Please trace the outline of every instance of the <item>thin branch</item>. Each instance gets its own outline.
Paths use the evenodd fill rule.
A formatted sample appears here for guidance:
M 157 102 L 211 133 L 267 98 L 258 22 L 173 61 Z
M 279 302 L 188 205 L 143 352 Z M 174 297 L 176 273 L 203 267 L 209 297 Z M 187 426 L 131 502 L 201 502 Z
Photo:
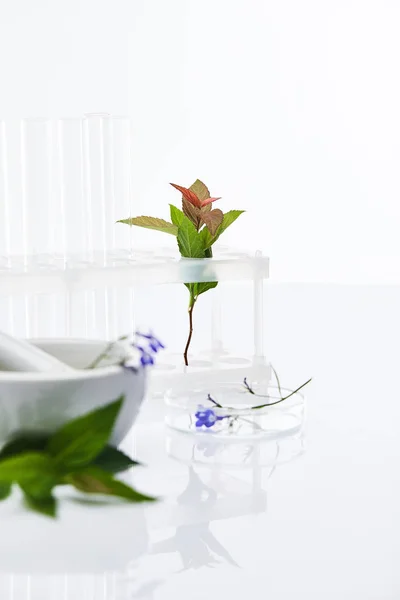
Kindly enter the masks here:
M 224 407 L 212 398 L 210 394 L 208 394 L 208 398 L 207 399 L 211 402 L 217 407 L 220 408 L 224 408 Z
M 249 393 L 253 395 L 257 395 L 248 383 L 247 381 L 247 377 L 245 377 L 243 381 L 243 383 L 246 389 Z
M 275 369 L 272 364 L 270 365 L 276 380 L 279 392 L 280 397 L 282 398 L 282 392 L 279 378 L 277 373 Z
M 251 407 L 252 409 L 253 410 L 271 406 L 278 404 L 286 400 L 298 392 L 312 381 L 312 379 L 309 379 L 309 380 L 296 389 L 286 396 L 275 402 L 269 403 L 264 404 Z M 271 396 L 261 396 L 263 395 L 254 394 L 254 395 L 266 398 L 267 398 Z
M 108 358 L 109 354 L 113 347 L 115 343 L 116 342 L 110 342 L 102 353 L 94 359 L 94 361 L 86 368 L 89 369 L 93 369 L 97 367 L 104 359 Z
M 93 369 L 97 367 L 101 362 L 103 360 L 109 357 L 109 354 L 112 349 L 117 342 L 123 341 L 128 339 L 128 336 L 125 335 L 120 337 L 115 341 L 110 342 L 106 347 L 104 351 L 94 359 L 94 361 L 85 369 Z

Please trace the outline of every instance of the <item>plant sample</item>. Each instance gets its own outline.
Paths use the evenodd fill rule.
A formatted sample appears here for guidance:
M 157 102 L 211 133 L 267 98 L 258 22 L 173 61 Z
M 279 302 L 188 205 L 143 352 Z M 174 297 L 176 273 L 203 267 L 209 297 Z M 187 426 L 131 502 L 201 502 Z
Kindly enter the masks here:
M 226 406 L 221 404 L 208 394 L 207 398 L 208 406 L 198 405 L 196 413 L 194 415 L 194 420 L 196 429 L 209 429 L 214 427 L 218 422 L 223 421 L 227 423 L 229 428 L 233 430 L 234 426 L 248 421 L 245 417 L 238 415 L 235 407 Z M 295 389 L 286 394 L 283 394 L 279 378 L 275 370 L 271 365 L 277 383 L 278 397 L 267 394 L 258 394 L 248 382 L 246 376 L 243 381 L 244 391 L 256 397 L 265 399 L 261 404 L 256 404 L 248 408 L 250 412 L 274 406 L 287 400 L 293 396 L 310 383 L 313 379 L 310 379 Z
M 182 194 L 182 210 L 171 204 L 170 209 L 170 221 L 148 216 L 133 217 L 119 221 L 128 225 L 151 229 L 176 236 L 179 250 L 182 257 L 194 259 L 203 259 L 212 258 L 212 247 L 221 235 L 244 211 L 240 210 L 231 210 L 225 213 L 219 209 L 212 208 L 213 203 L 221 198 L 212 197 L 206 185 L 201 180 L 197 180 L 188 188 L 174 184 L 170 184 Z M 188 365 L 188 353 L 193 333 L 193 310 L 199 296 L 209 290 L 217 286 L 217 281 L 210 282 L 184 283 L 189 292 L 189 304 L 188 308 L 189 320 L 189 332 L 183 355 L 185 364 Z

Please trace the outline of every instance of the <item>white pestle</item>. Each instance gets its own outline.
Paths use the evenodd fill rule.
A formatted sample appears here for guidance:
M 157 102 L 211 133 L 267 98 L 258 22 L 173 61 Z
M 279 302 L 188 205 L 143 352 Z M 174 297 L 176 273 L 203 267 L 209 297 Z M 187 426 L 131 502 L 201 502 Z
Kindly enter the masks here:
M 71 367 L 44 351 L 26 341 L 15 338 L 0 331 L 0 371 L 40 372 L 57 372 L 74 371 Z

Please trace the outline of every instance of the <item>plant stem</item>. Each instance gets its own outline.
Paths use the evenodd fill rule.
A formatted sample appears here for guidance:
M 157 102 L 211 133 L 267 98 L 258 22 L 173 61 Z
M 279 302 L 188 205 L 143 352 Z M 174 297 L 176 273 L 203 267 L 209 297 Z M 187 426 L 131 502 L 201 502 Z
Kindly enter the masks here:
M 112 349 L 113 345 L 114 346 L 115 342 L 110 342 L 102 353 L 97 356 L 91 364 L 87 367 L 85 368 L 89 369 L 93 369 L 96 368 L 101 361 L 107 358 L 108 358 L 109 353 Z
M 251 407 L 252 409 L 253 410 L 275 405 L 286 400 L 295 394 L 303 388 L 313 380 L 309 379 L 308 381 L 303 384 L 286 396 L 281 398 L 280 400 L 270 403 L 255 406 Z M 270 397 L 268 396 L 264 396 L 256 394 L 253 394 L 260 397 Z
M 193 311 L 196 300 L 196 297 L 191 294 L 190 297 L 190 301 L 188 310 L 189 318 L 189 333 L 186 345 L 183 356 L 184 356 L 184 361 L 186 366 L 188 366 L 188 352 L 190 345 L 192 337 L 193 331 Z
M 279 392 L 280 397 L 282 398 L 282 393 L 280 381 L 277 373 L 274 367 L 271 364 L 271 368 L 275 377 L 277 384 Z
M 208 398 L 207 399 L 211 402 L 217 407 L 220 408 L 224 408 L 224 407 L 212 398 L 210 394 L 208 394 Z
M 86 369 L 93 369 L 97 367 L 101 362 L 103 360 L 107 358 L 108 358 L 110 352 L 115 344 L 121 341 L 127 340 L 127 336 L 121 336 L 115 341 L 110 342 L 106 347 L 104 351 L 97 356 L 94 360 Z

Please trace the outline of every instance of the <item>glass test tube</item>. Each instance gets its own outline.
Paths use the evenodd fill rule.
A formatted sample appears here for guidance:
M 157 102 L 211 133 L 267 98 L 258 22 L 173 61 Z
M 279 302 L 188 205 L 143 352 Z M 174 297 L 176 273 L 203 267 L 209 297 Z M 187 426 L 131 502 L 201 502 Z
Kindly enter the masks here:
M 116 225 L 117 220 L 130 217 L 131 211 L 131 134 L 129 117 L 112 117 L 106 114 L 90 114 L 85 116 L 84 123 L 85 187 L 88 203 L 88 226 L 91 251 L 95 253 L 100 253 L 103 259 L 111 258 L 120 255 L 119 250 L 130 251 L 131 246 L 130 242 L 131 236 L 130 229 Z
M 80 261 L 88 261 L 88 248 L 89 250 L 87 227 L 88 219 L 88 210 L 87 199 L 85 195 L 84 166 L 83 123 L 82 118 L 71 118 L 67 119 L 59 119 L 57 123 L 57 131 L 59 174 L 61 205 L 61 220 L 63 224 L 63 232 L 64 258 Z
M 10 254 L 10 230 L 11 224 L 10 220 L 9 207 L 10 202 L 8 180 L 8 164 L 6 132 L 5 122 L 0 121 L 0 268 L 5 265 Z M 5 262 L 3 266 L 3 261 Z
M 41 256 L 50 254 L 53 250 L 52 223 L 53 218 L 52 195 L 52 169 L 52 148 L 53 140 L 51 123 L 50 119 L 23 119 L 21 123 L 21 156 L 23 212 L 22 216 L 24 231 L 24 253 L 26 258 L 31 255 Z
M 109 224 L 111 220 L 110 209 L 112 202 L 110 195 L 110 185 L 109 163 L 106 159 L 105 147 L 109 129 L 109 114 L 89 114 L 84 118 L 84 143 L 86 196 L 88 200 L 88 231 L 89 251 L 91 255 L 99 253 L 102 259 L 106 259 L 111 244 Z
M 113 183 L 113 194 L 114 198 L 112 220 L 112 250 L 115 255 L 120 255 L 122 250 L 126 252 L 122 254 L 129 254 L 132 249 L 132 228 L 122 224 L 115 224 L 119 220 L 129 218 L 132 214 L 132 141 L 131 122 L 130 118 L 126 117 L 113 116 L 110 121 L 111 129 L 111 156 Z

